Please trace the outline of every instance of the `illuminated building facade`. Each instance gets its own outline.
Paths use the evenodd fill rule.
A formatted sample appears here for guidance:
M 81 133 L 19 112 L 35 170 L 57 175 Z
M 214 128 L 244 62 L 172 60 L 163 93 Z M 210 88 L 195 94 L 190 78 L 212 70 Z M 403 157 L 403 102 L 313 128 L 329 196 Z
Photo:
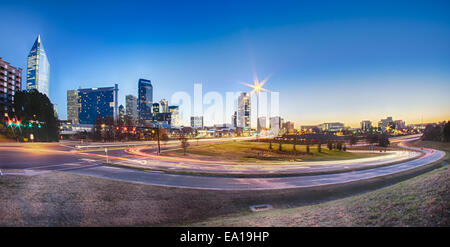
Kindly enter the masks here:
M 250 102 L 251 102 L 250 95 L 244 92 L 239 95 L 238 100 L 238 104 L 237 121 L 238 127 L 240 127 L 244 129 L 249 129 L 251 128 L 251 124 L 250 111 L 251 113 Z
M 361 122 L 361 131 L 366 132 L 372 131 L 371 130 L 372 126 L 372 122 L 368 120 L 365 120 Z
M 344 124 L 339 122 L 334 122 L 330 123 L 324 123 L 319 125 L 319 127 L 322 131 L 333 132 L 338 132 L 344 130 Z
M 83 89 L 79 89 L 78 92 L 79 102 L 80 106 L 78 116 L 80 124 L 94 124 L 98 116 L 103 116 L 101 117 L 106 118 L 109 116 L 113 117 L 116 123 L 118 119 L 118 86 L 116 83 L 114 87 L 95 88 Z
M 125 107 L 122 105 L 121 104 L 118 108 L 118 123 L 121 125 L 125 124 Z
M 42 93 L 47 95 L 49 98 L 49 89 L 50 69 L 50 65 L 48 61 L 47 55 L 41 41 L 40 35 L 39 34 L 32 48 L 29 53 L 27 63 L 27 77 L 26 86 L 27 90 L 35 89 Z
M 131 120 L 133 124 L 137 123 L 138 118 L 137 105 L 137 99 L 135 96 L 131 95 L 127 95 L 126 98 L 126 114 L 127 118 Z
M 170 126 L 180 126 L 180 120 L 179 107 L 177 106 L 169 106 L 168 109 L 171 116 Z
M 287 133 L 295 133 L 294 122 L 289 121 L 285 121 L 287 122 L 282 123 L 282 128 L 286 130 Z
M 143 79 L 139 79 L 138 86 L 138 111 L 139 121 L 141 124 L 150 123 L 153 119 L 152 113 L 153 93 L 153 87 L 150 80 Z
M 155 122 L 156 119 L 156 117 L 160 112 L 160 107 L 159 103 L 153 103 L 152 106 L 152 118 Z
M 385 119 L 381 119 L 378 124 L 378 128 L 382 131 L 386 131 L 387 128 L 393 126 L 394 126 L 394 122 L 392 117 L 388 117 Z
M 22 84 L 22 69 L 11 66 L 9 63 L 0 58 L 0 115 L 1 113 L 0 119 L 3 119 L 6 113 L 10 112 L 14 98 L 15 92 L 21 90 Z
M 72 124 L 78 124 L 79 122 L 78 114 L 80 106 L 78 96 L 78 90 L 68 90 L 67 93 L 67 120 L 71 121 Z

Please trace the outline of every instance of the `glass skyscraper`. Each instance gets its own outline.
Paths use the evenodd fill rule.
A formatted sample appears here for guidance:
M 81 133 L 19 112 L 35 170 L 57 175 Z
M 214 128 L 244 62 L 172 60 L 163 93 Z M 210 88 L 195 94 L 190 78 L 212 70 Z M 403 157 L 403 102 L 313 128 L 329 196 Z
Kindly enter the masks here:
M 39 34 L 28 56 L 27 65 L 27 90 L 37 89 L 40 92 L 47 95 L 49 98 L 49 87 L 50 69 L 50 65 L 45 51 L 41 41 L 40 35 Z
M 116 83 L 114 87 L 95 88 L 83 89 L 78 89 L 78 97 L 79 107 L 78 118 L 80 124 L 94 124 L 98 116 L 101 116 L 105 118 L 109 116 L 113 117 L 116 123 L 118 119 L 118 86 Z
M 138 106 L 139 122 L 142 124 L 149 123 L 153 120 L 152 115 L 152 110 L 151 112 L 153 100 L 153 88 L 150 80 L 143 79 L 139 79 L 138 86 Z

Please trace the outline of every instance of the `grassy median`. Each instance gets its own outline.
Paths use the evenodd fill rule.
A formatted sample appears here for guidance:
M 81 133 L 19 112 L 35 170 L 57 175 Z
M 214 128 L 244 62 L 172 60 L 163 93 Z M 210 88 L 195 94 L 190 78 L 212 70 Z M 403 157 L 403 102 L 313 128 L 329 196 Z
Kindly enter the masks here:
M 336 150 L 330 150 L 324 145 L 321 146 L 321 152 L 318 151 L 317 144 L 309 146 L 309 151 L 308 153 L 306 145 L 296 145 L 295 151 L 293 144 L 282 144 L 282 150 L 279 149 L 279 144 L 275 142 L 272 143 L 272 149 L 270 149 L 270 144 L 263 142 L 224 142 L 226 143 L 203 144 L 197 145 L 193 142 L 187 149 L 186 156 L 184 156 L 184 150 L 180 149 L 163 152 L 163 155 L 172 156 L 180 156 L 205 160 L 227 161 L 240 162 L 255 162 L 292 161 L 313 161 L 336 160 L 362 158 L 375 156 L 381 154 L 359 153 L 355 153 Z

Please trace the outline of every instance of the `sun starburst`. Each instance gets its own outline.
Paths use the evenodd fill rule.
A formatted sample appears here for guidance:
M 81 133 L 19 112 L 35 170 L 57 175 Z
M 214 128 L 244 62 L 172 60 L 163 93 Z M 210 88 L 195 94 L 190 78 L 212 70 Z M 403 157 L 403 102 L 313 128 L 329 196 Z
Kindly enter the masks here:
M 269 80 L 272 75 L 271 73 L 270 75 L 265 78 L 264 80 L 260 81 L 256 75 L 254 75 L 254 79 L 253 84 L 245 83 L 242 84 L 252 88 L 252 90 L 250 93 L 250 94 L 255 93 L 259 94 L 262 91 L 269 92 L 269 90 L 263 87 L 265 83 Z

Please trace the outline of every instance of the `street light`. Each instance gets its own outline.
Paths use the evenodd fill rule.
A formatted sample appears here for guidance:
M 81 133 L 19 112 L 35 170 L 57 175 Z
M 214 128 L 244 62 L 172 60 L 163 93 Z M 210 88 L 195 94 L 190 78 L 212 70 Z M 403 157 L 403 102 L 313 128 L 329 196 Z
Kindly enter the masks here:
M 155 133 L 157 134 L 157 139 L 158 149 L 157 153 L 159 156 L 160 152 L 160 135 L 159 126 L 158 124 L 155 132 L 155 129 L 152 129 L 152 134 L 156 134 Z

